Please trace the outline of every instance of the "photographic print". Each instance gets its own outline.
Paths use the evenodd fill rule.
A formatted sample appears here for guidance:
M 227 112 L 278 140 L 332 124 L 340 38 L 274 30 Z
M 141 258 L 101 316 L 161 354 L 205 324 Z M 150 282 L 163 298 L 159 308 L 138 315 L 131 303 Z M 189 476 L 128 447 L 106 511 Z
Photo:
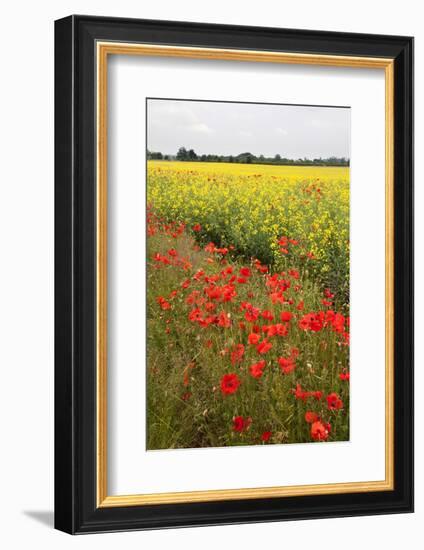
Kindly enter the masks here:
M 334 107 L 162 99 L 147 99 L 147 450 L 303 443 L 324 443 L 349 440 L 349 277 L 350 107 Z
M 349 440 L 349 172 L 350 108 L 147 99 L 147 236 L 148 264 L 147 287 L 148 314 L 147 329 L 147 449 L 162 449 L 341 441 Z

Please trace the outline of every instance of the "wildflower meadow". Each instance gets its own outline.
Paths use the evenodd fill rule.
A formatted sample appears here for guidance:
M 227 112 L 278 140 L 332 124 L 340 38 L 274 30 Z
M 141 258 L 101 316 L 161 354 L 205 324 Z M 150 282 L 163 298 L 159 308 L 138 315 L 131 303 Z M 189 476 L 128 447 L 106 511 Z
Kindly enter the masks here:
M 147 449 L 193 448 L 298 443 L 324 443 L 349 440 L 349 167 L 279 166 L 202 162 L 149 161 L 147 183 Z

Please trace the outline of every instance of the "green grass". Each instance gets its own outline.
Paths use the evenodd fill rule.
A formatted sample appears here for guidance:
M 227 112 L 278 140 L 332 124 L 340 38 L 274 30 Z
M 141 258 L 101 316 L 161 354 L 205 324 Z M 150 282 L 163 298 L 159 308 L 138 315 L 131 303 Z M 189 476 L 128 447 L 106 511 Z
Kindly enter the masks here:
M 341 335 L 329 326 L 317 332 L 302 330 L 297 323 L 304 314 L 330 309 L 322 305 L 323 289 L 307 277 L 307 271 L 303 270 L 298 280 L 285 276 L 292 284 L 284 293 L 287 300 L 293 300 L 292 304 L 272 303 L 266 283 L 267 276 L 247 262 L 242 263 L 233 252 L 224 256 L 199 249 L 192 233 L 184 231 L 175 239 L 161 223 L 153 222 L 154 229 L 148 238 L 148 269 L 147 302 L 148 306 L 147 449 L 189 448 L 265 444 L 261 439 L 263 432 L 273 432 L 268 443 L 295 443 L 312 441 L 310 424 L 305 421 L 306 411 L 314 411 L 323 422 L 332 424 L 328 441 L 348 440 L 349 436 L 349 383 L 339 378 L 340 373 L 348 372 L 349 349 Z M 252 274 L 246 284 L 235 283 L 236 296 L 229 302 L 209 300 L 216 308 L 211 315 L 224 311 L 232 325 L 226 329 L 213 323 L 204 328 L 189 320 L 188 315 L 196 305 L 187 304 L 188 295 L 198 290 L 200 299 L 205 297 L 204 288 L 209 285 L 202 276 L 199 281 L 192 278 L 200 268 L 210 277 L 231 266 L 236 274 L 243 267 L 250 267 Z M 279 323 L 281 311 L 291 311 L 295 317 L 290 321 L 288 336 L 273 336 L 268 339 L 274 347 L 261 357 L 255 346 L 246 342 L 254 324 L 260 326 Z M 269 310 L 274 316 L 273 322 L 261 318 L 255 323 L 248 323 L 239 307 L 243 302 L 249 302 L 262 311 Z M 220 382 L 223 374 L 236 373 L 242 383 L 234 394 L 226 395 L 221 391 Z M 288 357 L 294 347 L 299 349 L 295 371 L 283 375 L 278 363 L 278 357 Z M 297 383 L 306 391 L 321 391 L 324 396 L 320 400 L 310 397 L 304 401 L 294 396 Z M 263 376 L 256 380 L 249 372 L 249 366 L 262 359 L 267 360 Z M 343 409 L 328 410 L 326 396 L 335 391 L 343 401 Z M 237 344 L 245 345 L 245 354 L 239 363 L 231 364 L 231 352 Z M 238 416 L 251 419 L 250 425 L 240 433 L 233 429 L 233 419 Z M 169 259 L 171 266 L 153 259 L 156 253 Z M 160 296 L 170 304 L 169 309 L 162 309 L 157 300 Z M 295 306 L 304 301 L 304 311 L 299 311 Z M 167 253 L 172 248 L 178 254 L 174 258 Z M 191 284 L 185 289 L 181 286 L 188 278 Z M 216 281 L 215 285 L 224 285 L 227 281 Z

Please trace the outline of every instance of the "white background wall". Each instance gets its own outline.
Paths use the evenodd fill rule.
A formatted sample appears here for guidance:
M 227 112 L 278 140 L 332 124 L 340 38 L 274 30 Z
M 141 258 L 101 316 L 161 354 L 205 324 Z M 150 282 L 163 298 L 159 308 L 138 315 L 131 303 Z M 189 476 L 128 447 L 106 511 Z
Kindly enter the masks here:
M 407 515 L 296 522 L 73 537 L 52 530 L 53 476 L 53 20 L 72 13 L 329 30 L 412 35 L 416 37 L 416 209 L 416 281 L 424 280 L 423 245 L 424 218 L 419 211 L 423 202 L 421 153 L 423 149 L 424 41 L 423 15 L 419 2 L 414 0 L 375 2 L 360 0 L 345 2 L 330 0 L 285 2 L 281 0 L 241 1 L 164 0 L 146 3 L 127 0 L 43 1 L 33 2 L 16 0 L 3 5 L 1 17 L 0 110 L 0 366 L 0 545 L 6 549 L 30 547 L 41 548 L 127 548 L 209 548 L 237 546 L 255 549 L 264 544 L 280 547 L 326 549 L 334 545 L 344 550 L 377 546 L 388 550 L 404 546 L 422 548 L 424 515 L 423 436 L 424 402 L 420 388 L 424 385 L 423 362 L 423 315 L 417 315 L 416 386 L 416 514 Z M 417 313 L 424 307 L 422 284 L 416 290 Z

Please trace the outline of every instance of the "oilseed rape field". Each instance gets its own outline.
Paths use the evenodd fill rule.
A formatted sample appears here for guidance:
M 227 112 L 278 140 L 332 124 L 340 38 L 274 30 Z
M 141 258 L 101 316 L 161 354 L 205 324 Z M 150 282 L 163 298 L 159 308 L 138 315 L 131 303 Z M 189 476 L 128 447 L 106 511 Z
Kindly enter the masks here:
M 349 167 L 293 166 L 199 162 L 149 161 L 147 168 L 147 449 L 160 449 L 342 441 L 349 440 Z

